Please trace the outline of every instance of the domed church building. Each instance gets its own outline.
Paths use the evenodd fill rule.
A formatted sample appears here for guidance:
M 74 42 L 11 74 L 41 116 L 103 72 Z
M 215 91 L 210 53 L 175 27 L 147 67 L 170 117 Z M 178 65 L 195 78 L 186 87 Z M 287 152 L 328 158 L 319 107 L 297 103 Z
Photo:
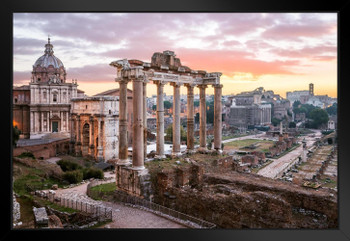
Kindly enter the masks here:
M 77 90 L 77 81 L 72 79 L 71 83 L 66 83 L 66 70 L 61 60 L 54 55 L 53 46 L 50 42 L 50 37 L 48 41 L 45 47 L 44 55 L 43 55 L 35 61 L 31 75 L 29 86 L 18 87 L 14 88 L 14 122 L 19 123 L 23 123 L 23 119 L 19 120 L 22 115 L 16 112 L 16 104 L 27 104 L 25 103 L 18 102 L 21 98 L 19 89 L 26 89 L 31 92 L 26 94 L 30 97 L 27 101 L 29 108 L 28 124 L 29 134 L 26 138 L 34 139 L 41 138 L 50 133 L 59 133 L 63 136 L 69 137 L 70 129 L 70 120 L 71 99 L 82 95 L 77 93 L 82 91 Z M 19 124 L 20 128 L 23 125 Z
M 38 138 L 47 133 L 62 133 L 69 136 L 70 130 L 69 122 L 71 102 L 70 101 L 72 97 L 77 97 L 77 83 L 74 79 L 71 84 L 66 82 L 66 70 L 61 60 L 54 55 L 53 46 L 50 42 L 50 38 L 48 38 L 48 42 L 45 46 L 44 55 L 37 59 L 33 66 L 33 68 L 30 85 L 30 138 Z

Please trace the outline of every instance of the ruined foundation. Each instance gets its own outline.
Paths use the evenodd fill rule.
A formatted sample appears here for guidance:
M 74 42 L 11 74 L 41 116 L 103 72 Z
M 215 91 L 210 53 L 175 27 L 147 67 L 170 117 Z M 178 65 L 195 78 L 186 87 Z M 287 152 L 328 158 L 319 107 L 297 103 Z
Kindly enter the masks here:
M 148 200 L 151 194 L 151 185 L 150 176 L 147 169 L 139 170 L 136 169 L 131 166 L 120 165 L 116 165 L 115 172 L 116 170 L 116 185 L 118 190 L 121 190 L 133 195 L 139 196 L 144 198 Z

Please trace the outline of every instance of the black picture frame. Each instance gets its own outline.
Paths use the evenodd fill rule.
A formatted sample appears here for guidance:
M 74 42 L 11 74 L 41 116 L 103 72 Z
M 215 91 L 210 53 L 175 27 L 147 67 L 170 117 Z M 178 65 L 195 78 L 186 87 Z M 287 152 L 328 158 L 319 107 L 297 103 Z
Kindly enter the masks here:
M 1 16 L 3 48 L 6 57 L 3 56 L 4 63 L 2 84 L 7 87 L 2 87 L 1 104 L 4 112 L 9 114 L 2 129 L 2 134 L 5 144 L 2 149 L 8 152 L 7 158 L 2 158 L 1 178 L 2 188 L 2 197 L 6 206 L 2 204 L 2 213 L 3 225 L 1 229 L 0 240 L 14 240 L 18 238 L 40 240 L 93 240 L 112 239 L 145 240 L 250 240 L 260 241 L 265 240 L 315 240 L 319 241 L 328 240 L 350 240 L 350 193 L 348 172 L 350 163 L 348 143 L 349 129 L 346 115 L 348 108 L 349 99 L 345 85 L 349 78 L 349 27 L 348 28 L 349 18 L 350 1 L 303 1 L 299 0 L 289 1 L 278 1 L 274 0 L 260 1 L 247 0 L 243 1 L 213 0 L 198 1 L 190 0 L 163 1 L 159 0 L 132 1 L 84 0 L 71 1 L 65 0 L 52 1 L 38 0 L 27 1 L 22 0 L 9 0 L 3 3 Z M 125 229 L 121 230 L 89 230 L 85 231 L 75 230 L 15 230 L 11 228 L 11 204 L 12 200 L 11 183 L 11 146 L 12 104 L 11 93 L 13 80 L 12 71 L 13 54 L 12 43 L 13 33 L 12 24 L 14 12 L 100 12 L 108 12 L 334 12 L 338 13 L 338 151 L 339 165 L 338 163 L 339 197 L 338 201 L 339 209 L 339 228 L 330 230 L 312 230 L 290 229 L 262 230 L 258 229 L 232 230 L 160 230 L 156 229 L 146 230 Z

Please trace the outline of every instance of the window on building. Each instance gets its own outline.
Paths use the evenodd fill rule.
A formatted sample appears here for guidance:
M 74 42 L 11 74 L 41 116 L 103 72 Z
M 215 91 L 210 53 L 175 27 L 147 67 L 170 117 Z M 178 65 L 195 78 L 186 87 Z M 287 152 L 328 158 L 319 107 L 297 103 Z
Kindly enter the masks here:
M 57 102 L 57 94 L 53 94 L 53 102 Z
M 14 100 L 14 101 L 16 104 L 18 100 L 17 99 L 16 97 Z

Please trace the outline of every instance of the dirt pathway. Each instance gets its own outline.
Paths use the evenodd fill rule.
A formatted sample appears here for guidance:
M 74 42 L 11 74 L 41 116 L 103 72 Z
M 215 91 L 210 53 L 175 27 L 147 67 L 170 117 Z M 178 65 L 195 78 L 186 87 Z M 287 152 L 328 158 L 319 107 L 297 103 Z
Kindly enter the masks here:
M 122 203 L 116 203 L 101 201 L 97 201 L 102 205 L 107 208 L 111 208 L 112 210 L 113 222 L 104 225 L 100 228 L 165 228 L 188 228 L 185 226 L 180 224 L 162 217 L 156 215 L 150 212 L 145 211 L 140 209 L 129 206 L 127 206 Z M 78 186 L 70 188 L 64 189 L 60 189 L 56 190 L 56 195 L 61 196 L 82 196 L 85 200 L 90 198 L 86 194 L 87 187 L 88 183 L 85 183 Z M 113 175 L 106 172 L 105 177 Z M 96 202 L 96 201 L 91 199 L 91 202 Z

